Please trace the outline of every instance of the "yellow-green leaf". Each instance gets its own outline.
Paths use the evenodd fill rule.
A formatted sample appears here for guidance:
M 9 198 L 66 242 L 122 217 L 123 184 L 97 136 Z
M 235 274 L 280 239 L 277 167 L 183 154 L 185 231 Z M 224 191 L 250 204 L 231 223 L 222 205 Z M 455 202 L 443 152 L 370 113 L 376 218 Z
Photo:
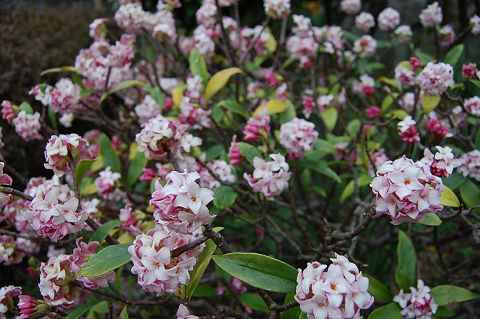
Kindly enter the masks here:
M 432 213 L 428 213 L 425 217 L 425 219 L 421 222 L 418 223 L 421 224 L 431 226 L 439 226 L 442 222 L 442 221 L 436 214 Z
M 174 103 L 174 106 L 177 107 L 180 105 L 184 97 L 183 92 L 186 87 L 187 86 L 183 83 L 176 86 L 172 93 L 172 99 Z
M 39 74 L 42 76 L 49 73 L 70 72 L 75 72 L 81 74 L 82 72 L 83 71 L 72 66 L 62 66 L 64 67 L 53 68 L 45 70 Z
M 421 98 L 421 101 L 424 112 L 427 114 L 436 108 L 440 102 L 441 98 L 440 96 L 431 95 L 423 94 Z
M 240 73 L 243 73 L 241 69 L 237 67 L 233 67 L 231 68 L 225 69 L 218 72 L 212 76 L 207 85 L 205 92 L 205 101 L 208 102 L 215 93 L 223 87 L 224 87 L 232 75 Z
M 378 81 L 382 83 L 385 83 L 395 88 L 399 91 L 403 90 L 402 89 L 402 87 L 396 83 L 394 79 L 388 78 L 384 77 L 386 76 L 382 76 L 378 78 Z
M 340 203 L 343 203 L 350 195 L 354 193 L 354 182 L 352 179 L 347 185 L 344 189 L 340 197 Z M 373 178 L 369 175 L 368 174 L 364 174 L 359 176 L 357 181 L 358 187 L 366 186 L 367 185 L 371 182 Z
M 81 193 L 81 195 L 87 196 L 89 195 L 93 195 L 97 193 L 98 191 L 98 187 L 94 184 L 92 183 L 82 188 Z
M 329 130 L 329 131 L 333 131 L 333 130 L 335 127 L 338 117 L 338 110 L 334 107 L 327 107 L 321 116 L 325 124 Z
M 128 80 L 123 82 L 122 82 L 117 85 L 109 91 L 103 94 L 101 98 L 101 102 L 102 102 L 110 95 L 117 91 L 135 86 L 145 86 L 149 85 L 145 83 L 137 80 Z
M 404 110 L 400 109 L 396 109 L 391 112 L 391 114 L 397 118 L 397 119 L 401 120 L 410 115 Z
M 260 111 L 266 108 L 268 112 L 269 115 L 283 112 L 287 109 L 287 105 L 282 101 L 275 99 L 273 99 L 269 101 L 268 100 L 267 104 L 259 106 L 255 111 L 252 116 L 257 117 Z
M 455 194 L 449 187 L 445 186 L 445 188 L 442 192 L 440 198 L 442 206 L 458 207 L 461 205 L 460 204 L 459 200 Z
M 190 68 L 191 72 L 194 76 L 197 75 L 201 77 L 204 85 L 207 82 L 209 75 L 204 57 L 198 52 L 196 48 L 194 48 L 190 51 L 189 60 Z

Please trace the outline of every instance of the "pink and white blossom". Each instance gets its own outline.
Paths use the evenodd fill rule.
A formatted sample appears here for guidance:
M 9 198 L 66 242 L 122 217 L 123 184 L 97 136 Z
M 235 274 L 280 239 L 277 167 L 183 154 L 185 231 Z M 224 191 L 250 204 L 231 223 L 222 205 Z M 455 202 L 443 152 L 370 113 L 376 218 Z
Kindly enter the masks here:
M 289 15 L 290 13 L 290 0 L 264 0 L 264 9 L 266 14 L 274 19 L 280 19 Z
M 395 29 L 394 33 L 397 37 L 398 43 L 403 44 L 408 44 L 411 40 L 413 33 L 410 25 L 401 25 Z
M 107 167 L 107 168 L 99 173 L 99 177 L 95 179 L 94 184 L 97 186 L 98 190 L 98 194 L 104 198 L 105 199 L 109 199 L 109 195 L 115 190 L 115 182 L 121 178 L 121 174 L 117 172 L 112 172 L 110 166 Z
M 396 10 L 390 7 L 389 7 L 380 12 L 380 13 L 377 19 L 379 28 L 384 31 L 391 31 L 398 27 L 400 23 L 400 13 Z
M 424 92 L 426 94 L 439 96 L 455 83 L 453 76 L 454 75 L 453 68 L 451 65 L 441 62 L 437 63 L 429 62 L 422 71 L 416 78 L 417 83 Z
M 269 136 L 270 134 L 270 116 L 268 115 L 268 111 L 266 108 L 258 112 L 257 117 L 252 117 L 248 120 L 246 125 L 243 131 L 245 141 L 251 141 L 260 140 Z
M 443 18 L 442 9 L 439 5 L 437 1 L 435 1 L 435 2 L 427 6 L 427 8 L 422 10 L 420 16 L 419 16 L 421 24 L 426 28 L 431 27 L 438 25 L 442 22 Z
M 253 158 L 254 171 L 252 176 L 244 172 L 244 177 L 255 192 L 261 192 L 267 197 L 272 197 L 281 194 L 288 186 L 288 182 L 291 176 L 291 172 L 288 172 L 290 166 L 285 161 L 285 157 L 280 154 L 270 154 L 270 158 L 274 161 L 267 162 L 257 156 Z
M 5 314 L 7 310 L 9 310 L 10 306 L 13 305 L 13 297 L 18 296 L 22 293 L 22 288 L 20 287 L 16 287 L 12 285 L 8 286 L 7 286 L 0 288 L 0 318 L 5 318 Z
M 402 288 L 399 293 L 395 297 L 394 295 L 393 301 L 399 304 L 402 309 L 400 313 L 403 317 L 403 319 L 424 319 L 431 318 L 433 314 L 437 313 L 438 308 L 438 304 L 436 303 L 432 294 L 430 294 L 430 287 L 426 286 L 422 280 L 418 280 L 417 287 L 410 287 L 410 293 L 405 293 Z
M 316 141 L 318 137 L 318 133 L 315 129 L 315 125 L 312 123 L 302 119 L 295 117 L 289 122 L 283 124 L 280 128 L 280 143 L 286 150 L 289 155 L 289 157 L 300 158 L 305 152 L 313 150 L 313 146 Z
M 71 284 L 74 280 L 74 276 L 70 269 L 69 255 L 61 255 L 57 257 L 50 258 L 47 263 L 42 262 L 40 266 L 40 282 L 38 285 L 40 289 L 40 293 L 46 302 L 54 306 L 62 306 L 66 308 L 70 307 L 74 303 Z
M 462 174 L 465 177 L 469 177 L 473 178 L 478 181 L 480 181 L 480 150 L 474 150 L 463 154 L 460 159 L 462 163 L 457 169 L 458 173 Z
M 451 25 L 446 24 L 448 25 L 443 26 L 439 31 L 439 33 L 441 37 L 441 46 L 448 46 L 454 42 L 455 40 L 455 33 Z
M 365 12 L 361 12 L 360 14 L 355 17 L 355 26 L 360 30 L 363 32 L 367 33 L 371 28 L 375 26 L 375 21 L 374 17 L 371 13 Z
M 369 35 L 365 35 L 355 41 L 354 43 L 353 52 L 354 52 L 362 57 L 372 57 L 375 55 L 377 46 L 377 42 L 374 38 Z
M 51 97 L 50 106 L 54 112 L 57 112 L 61 114 L 67 113 L 71 113 L 78 109 L 78 105 L 80 100 L 80 93 L 81 89 L 79 85 L 73 82 L 68 78 L 63 78 L 58 81 L 52 89 L 50 93 Z
M 401 86 L 411 86 L 415 85 L 416 77 L 416 73 L 411 70 L 401 66 L 397 66 L 395 69 L 395 82 Z
M 480 17 L 476 14 L 474 14 L 469 20 L 469 24 L 472 29 L 471 30 L 472 34 L 477 35 L 479 35 L 480 33 Z
M 441 177 L 448 177 L 453 173 L 453 169 L 461 165 L 462 163 L 460 159 L 454 159 L 454 155 L 451 148 L 447 146 L 446 147 L 436 146 L 438 151 L 434 156 L 431 151 L 426 147 L 424 151 L 424 156 L 421 161 L 430 166 L 430 171 L 435 175 Z
M 39 132 L 41 128 L 40 119 L 40 113 L 36 112 L 33 114 L 26 113 L 24 110 L 20 110 L 15 118 L 13 118 L 12 122 L 15 127 L 15 132 L 23 139 L 27 142 L 34 139 L 40 140 L 44 138 L 42 136 Z
M 340 3 L 340 7 L 343 12 L 350 15 L 353 15 L 359 12 L 361 9 L 362 3 L 361 5 L 361 0 L 342 0 Z
M 474 97 L 466 99 L 465 98 L 464 104 L 466 109 L 474 115 L 480 115 L 480 97 L 478 96 L 474 96 Z
M 238 166 L 244 159 L 244 157 L 241 152 L 239 147 L 237 146 L 236 135 L 234 135 L 229 149 L 228 156 L 229 161 L 231 166 Z
M 47 144 L 44 152 L 46 163 L 44 164 L 45 168 L 54 170 L 55 174 L 59 176 L 63 176 L 63 174 L 71 172 L 71 161 L 70 156 L 76 161 L 84 157 L 89 158 L 91 155 L 87 148 L 89 145 L 87 140 L 74 133 L 66 135 L 62 134 L 58 135 L 52 135 Z

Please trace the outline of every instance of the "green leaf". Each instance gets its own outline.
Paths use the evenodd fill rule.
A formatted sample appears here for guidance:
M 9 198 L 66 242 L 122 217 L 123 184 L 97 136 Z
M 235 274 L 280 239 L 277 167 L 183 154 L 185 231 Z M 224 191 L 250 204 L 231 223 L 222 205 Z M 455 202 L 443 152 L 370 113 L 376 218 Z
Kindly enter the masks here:
M 260 154 L 259 150 L 250 144 L 242 142 L 237 142 L 237 146 L 239 147 L 241 153 L 247 160 L 252 166 L 253 164 L 253 160 L 255 156 L 262 158 L 261 154 Z
M 460 203 L 456 195 L 455 194 L 449 187 L 445 186 L 445 188 L 442 192 L 440 198 L 442 206 L 459 207 L 460 205 Z
M 73 82 L 81 87 L 82 90 L 85 90 L 85 87 L 82 80 L 83 80 L 82 76 L 75 72 L 74 71 L 71 75 L 72 79 Z
M 401 265 L 399 265 L 396 270 L 395 273 L 395 279 L 397 284 L 400 289 L 402 289 L 407 292 L 410 291 L 410 287 L 412 287 L 416 286 L 413 279 L 412 278 L 408 273 L 406 270 L 405 266 Z
M 287 108 L 284 112 L 280 113 L 280 124 L 285 124 L 283 123 L 291 122 L 296 115 L 296 111 L 294 106 L 292 102 L 290 100 L 286 100 L 285 103 L 287 107 Z
M 360 129 L 361 123 L 360 119 L 357 118 L 352 120 L 347 124 L 347 128 L 346 129 L 348 134 L 352 137 L 356 137 L 357 133 Z
M 298 319 L 301 314 L 300 306 L 296 306 L 296 307 L 291 308 L 281 313 L 281 318 L 284 319 Z M 293 293 L 288 293 L 284 301 L 284 304 L 286 304 L 290 302 L 295 300 L 294 298 L 295 294 Z
M 419 51 L 417 51 L 415 55 L 417 56 L 422 63 L 426 63 L 430 62 L 434 60 L 434 57 L 426 53 Z
M 232 187 L 223 185 L 215 189 L 214 190 L 214 198 L 213 202 L 214 206 L 220 209 L 224 209 L 232 205 L 235 201 L 238 195 L 238 194 Z
M 389 95 L 385 97 L 381 104 L 381 112 L 384 113 L 390 106 L 393 103 L 394 99 L 392 96 Z
M 206 246 L 200 254 L 198 258 L 198 262 L 195 265 L 193 269 L 190 273 L 190 280 L 186 287 L 186 298 L 190 299 L 194 293 L 197 287 L 199 282 L 205 271 L 208 265 L 217 246 L 211 239 L 210 239 L 205 242 Z
M 88 310 L 92 307 L 100 303 L 101 302 L 103 302 L 103 300 L 95 300 L 97 301 L 90 302 L 80 306 L 69 313 L 65 319 L 75 319 L 79 318 Z
M 145 83 L 137 80 L 127 80 L 118 84 L 113 88 L 109 91 L 103 94 L 101 98 L 101 102 L 102 102 L 109 96 L 115 92 L 116 92 L 123 89 L 129 88 L 135 86 L 145 86 L 149 85 Z
M 106 237 L 107 237 L 111 230 L 112 230 L 117 226 L 123 223 L 123 221 L 117 220 L 112 220 L 107 222 L 98 228 L 94 233 L 90 239 L 89 242 L 98 241 L 101 245 L 97 247 L 96 252 L 101 250 L 101 248 Z
M 403 271 L 408 277 L 408 282 L 406 278 L 402 281 L 409 285 L 408 286 L 402 285 L 397 281 L 400 287 L 406 291 L 408 291 L 410 286 L 416 286 L 416 257 L 415 250 L 412 243 L 409 238 L 403 230 L 399 230 L 398 236 L 399 240 L 397 248 L 398 262 L 396 276 L 396 280 L 398 271 L 400 276 L 404 276 Z
M 375 299 L 375 301 L 388 302 L 393 300 L 393 293 L 383 284 L 372 276 L 365 274 L 363 274 L 363 276 L 368 278 L 369 280 L 369 284 L 368 291 Z
M 306 168 L 312 169 L 321 174 L 331 178 L 335 181 L 339 183 L 341 182 L 341 178 L 331 169 L 330 169 L 325 161 L 315 161 L 307 159 L 300 159 L 298 164 Z
M 296 280 L 298 273 L 297 269 L 279 260 L 263 255 L 255 253 L 230 253 L 225 255 L 212 257 L 217 265 L 231 275 L 254 287 L 264 289 L 269 291 L 285 293 L 296 291 L 297 282 Z
M 251 117 L 249 115 L 242 106 L 234 100 L 224 100 L 222 101 L 217 104 L 231 111 L 240 115 L 247 120 Z
M 432 213 L 427 213 L 427 214 L 422 222 L 417 222 L 417 223 L 429 226 L 439 226 L 442 222 L 442 221 L 436 214 Z
M 143 172 L 143 168 L 145 168 L 148 162 L 148 160 L 145 156 L 143 152 L 137 151 L 139 152 L 136 152 L 135 156 L 131 162 L 127 174 L 126 184 L 129 189 L 138 179 L 142 174 Z
M 127 306 L 125 306 L 122 310 L 120 316 L 121 319 L 129 319 Z
M 118 156 L 115 151 L 110 139 L 106 134 L 102 132 L 99 139 L 100 149 L 100 153 L 105 167 L 111 166 L 112 172 L 116 172 L 121 173 L 121 169 L 120 160 Z
M 34 111 L 30 104 L 27 102 L 25 101 L 20 104 L 19 109 L 24 111 L 28 114 L 34 114 Z
M 96 194 L 98 192 L 98 188 L 95 184 L 91 183 L 93 184 L 89 184 L 84 187 L 82 187 L 81 191 L 81 195 L 87 196 Z
M 56 114 L 49 105 L 48 107 L 48 115 L 51 122 L 53 128 L 55 132 L 58 132 L 58 126 Z
M 467 208 L 470 208 L 474 206 L 480 205 L 480 193 L 478 188 L 471 180 L 467 180 L 459 189 L 460 195 L 464 203 L 466 204 Z
M 378 40 L 377 43 L 377 49 L 385 48 L 389 48 L 393 45 L 390 42 L 382 40 Z
M 354 193 L 354 182 L 352 179 L 347 185 L 344 189 L 340 197 L 340 203 L 343 203 L 348 197 Z M 358 187 L 361 187 L 367 185 L 371 182 L 373 178 L 369 175 L 367 174 L 363 174 L 358 177 L 357 184 L 358 182 Z
M 49 73 L 69 72 L 74 72 L 79 74 L 83 73 L 83 71 L 72 66 L 62 66 L 64 67 L 53 68 L 42 71 L 40 74 L 42 76 Z
M 268 312 L 270 312 L 270 310 L 260 295 L 259 295 L 255 293 L 251 293 L 247 292 L 248 293 L 241 294 L 238 296 L 242 303 L 248 306 L 253 310 L 258 310 Z
M 404 110 L 402 109 L 396 109 L 391 112 L 393 116 L 400 120 L 404 120 L 405 118 L 406 117 L 410 115 Z
M 197 286 L 192 295 L 192 297 L 209 297 L 218 296 L 218 292 L 212 287 L 206 284 L 201 284 Z M 188 296 L 188 291 L 187 293 L 187 298 Z M 187 288 L 188 290 L 188 285 Z
M 468 178 L 463 177 L 461 174 L 454 172 L 447 178 L 443 178 L 444 185 L 449 187 L 450 189 L 454 190 L 458 188 L 465 183 L 468 179 Z
M 378 308 L 371 313 L 368 317 L 368 319 L 401 319 L 404 317 L 399 313 L 402 309 L 399 304 L 395 302 L 391 302 L 385 306 Z
M 207 102 L 212 98 L 214 94 L 227 84 L 227 83 L 231 76 L 235 74 L 241 73 L 243 74 L 242 70 L 236 67 L 232 67 L 232 68 L 225 69 L 220 71 L 213 75 L 209 82 L 208 83 L 205 92 L 205 101 Z
M 480 87 L 480 81 L 478 80 L 473 79 L 469 79 L 469 81 L 478 87 Z
M 443 306 L 453 302 L 461 302 L 469 300 L 476 299 L 475 294 L 468 290 L 457 286 L 451 285 L 441 285 L 435 287 L 431 289 L 430 293 L 434 296 L 435 301 L 439 306 Z
M 97 159 L 91 159 L 89 160 L 81 160 L 76 167 L 75 178 L 77 189 L 80 189 L 80 186 L 82 182 L 84 176 L 90 167 Z
M 326 126 L 329 130 L 329 131 L 333 131 L 333 130 L 335 127 L 338 117 L 338 112 L 337 108 L 333 107 L 327 107 L 323 113 L 322 113 L 321 117 L 323 120 Z
M 88 96 L 97 90 L 95 89 L 90 89 L 88 90 L 81 90 L 80 95 L 80 97 L 84 97 Z
M 455 312 L 450 310 L 444 306 L 439 306 L 436 313 L 431 315 L 434 318 L 446 318 L 454 316 L 456 314 Z
M 209 75 L 204 57 L 198 52 L 196 48 L 193 48 L 190 52 L 189 58 L 190 70 L 193 75 L 199 75 L 202 79 L 204 85 L 207 83 Z
M 122 266 L 130 261 L 131 257 L 130 253 L 128 251 L 128 247 L 132 245 L 130 242 L 126 244 L 121 244 L 109 246 L 105 248 L 95 255 L 91 257 L 83 267 L 76 274 L 77 278 L 84 277 L 96 277 L 116 269 L 121 266 Z
M 342 32 L 346 39 L 350 40 L 348 41 L 354 42 L 361 37 L 351 32 L 344 30 L 342 30 Z
M 276 99 L 271 99 L 264 105 L 259 106 L 254 112 L 252 115 L 254 118 L 259 116 L 259 112 L 264 109 L 266 108 L 268 111 L 268 115 L 277 114 L 277 113 L 281 113 L 287 110 L 287 104 L 284 102 L 280 100 Z
M 163 106 L 165 102 L 165 96 L 163 92 L 157 87 L 155 87 L 151 90 L 150 95 L 155 101 L 159 106 Z
M 440 96 L 431 95 L 423 94 L 421 98 L 422 107 L 425 113 L 427 114 L 432 111 L 437 107 L 440 102 L 441 98 Z
M 394 79 L 388 78 L 384 77 L 386 76 L 382 76 L 378 78 L 378 81 L 381 82 L 385 83 L 391 86 L 396 88 L 398 91 L 402 91 L 402 87 L 396 83 Z M 383 111 L 383 106 L 382 109 Z
M 458 44 L 447 52 L 444 58 L 444 62 L 453 66 L 457 64 L 463 52 L 464 48 L 464 44 Z
M 320 151 L 326 152 L 332 154 L 337 154 L 338 151 L 337 150 L 332 144 L 325 140 L 320 138 L 318 139 L 317 139 L 314 145 L 314 149 Z

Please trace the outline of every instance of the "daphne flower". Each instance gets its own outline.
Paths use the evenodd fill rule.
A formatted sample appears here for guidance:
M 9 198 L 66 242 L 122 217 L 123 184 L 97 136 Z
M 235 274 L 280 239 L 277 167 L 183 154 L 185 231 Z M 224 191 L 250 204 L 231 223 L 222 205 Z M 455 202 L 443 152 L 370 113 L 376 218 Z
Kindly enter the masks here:
M 315 125 L 314 124 L 303 119 L 295 118 L 291 120 L 293 121 L 282 124 L 280 131 L 280 142 L 282 146 L 286 149 L 290 157 L 300 158 L 303 154 L 303 153 L 308 151 L 313 150 L 313 146 L 316 141 L 318 137 L 318 133 L 315 129 Z
M 361 0 L 342 0 L 340 4 L 341 10 L 347 14 L 352 15 L 358 13 L 361 9 Z
M 390 7 L 389 7 L 380 12 L 380 13 L 377 19 L 379 28 L 384 31 L 391 31 L 398 27 L 400 23 L 400 13 L 396 10 Z
M 436 25 L 440 25 L 443 19 L 442 9 L 439 5 L 437 1 L 436 1 L 430 5 L 427 6 L 427 8 L 422 10 L 420 16 L 419 16 L 421 24 L 426 28 L 435 26 Z
M 272 197 L 281 194 L 288 186 L 288 182 L 291 176 L 291 172 L 288 172 L 289 167 L 284 158 L 281 154 L 271 154 L 270 157 L 274 160 L 270 162 L 265 162 L 262 158 L 256 157 L 253 159 L 254 169 L 253 176 L 246 173 L 244 173 L 244 177 L 252 188 L 257 192 L 261 192 L 267 197 Z
M 72 134 L 64 135 L 62 134 L 58 136 L 52 135 L 48 142 L 44 153 L 47 163 L 44 164 L 45 168 L 54 170 L 55 174 L 62 177 L 64 173 L 71 172 L 71 162 L 70 155 L 73 160 L 78 160 L 84 157 L 90 157 L 90 152 L 86 149 L 89 146 L 88 141 L 74 133 Z
M 372 14 L 367 12 L 361 12 L 360 14 L 355 17 L 355 26 L 360 30 L 366 33 L 367 32 L 373 27 L 375 26 L 375 20 Z

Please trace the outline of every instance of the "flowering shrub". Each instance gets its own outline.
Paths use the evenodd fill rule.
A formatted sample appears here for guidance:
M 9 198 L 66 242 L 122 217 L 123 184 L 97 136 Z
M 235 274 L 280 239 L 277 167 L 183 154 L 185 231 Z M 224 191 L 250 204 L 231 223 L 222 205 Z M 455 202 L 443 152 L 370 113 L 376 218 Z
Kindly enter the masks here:
M 47 70 L 43 74 L 65 71 L 72 75 L 50 84 L 37 84 L 30 92 L 36 104 L 2 101 L 2 117 L 26 142 L 46 144 L 42 161 L 53 177 L 23 176 L 7 163 L 0 161 L 0 205 L 0 262 L 10 266 L 30 257 L 28 271 L 38 282 L 40 300 L 12 285 L 0 289 L 0 313 L 27 318 L 100 317 L 104 317 L 220 318 L 363 318 L 455 316 L 466 310 L 448 303 L 474 300 L 478 282 L 473 246 L 480 244 L 480 220 L 478 216 L 479 100 L 474 87 L 480 87 L 479 72 L 474 63 L 467 64 L 462 38 L 478 33 L 478 17 L 473 16 L 466 30 L 443 24 L 442 9 L 436 1 L 418 13 L 418 19 L 436 45 L 423 50 L 398 9 L 386 8 L 375 18 L 360 1 L 344 0 L 338 2 L 341 14 L 355 15 L 355 34 L 335 25 L 316 26 L 309 17 L 295 14 L 289 0 L 264 1 L 265 21 L 259 26 L 246 26 L 239 18 L 237 0 L 204 0 L 196 12 L 197 28 L 186 34 L 174 19 L 183 3 L 171 0 L 158 1 L 155 10 L 146 10 L 139 1 L 120 1 L 113 20 L 125 33 L 113 40 L 103 17 L 90 24 L 91 46 L 80 51 L 73 66 Z M 97 128 L 91 131 L 61 134 L 86 121 Z M 398 46 L 409 55 L 399 61 L 394 53 Z M 461 238 L 462 254 L 451 250 Z M 24 183 L 24 191 L 15 186 Z

